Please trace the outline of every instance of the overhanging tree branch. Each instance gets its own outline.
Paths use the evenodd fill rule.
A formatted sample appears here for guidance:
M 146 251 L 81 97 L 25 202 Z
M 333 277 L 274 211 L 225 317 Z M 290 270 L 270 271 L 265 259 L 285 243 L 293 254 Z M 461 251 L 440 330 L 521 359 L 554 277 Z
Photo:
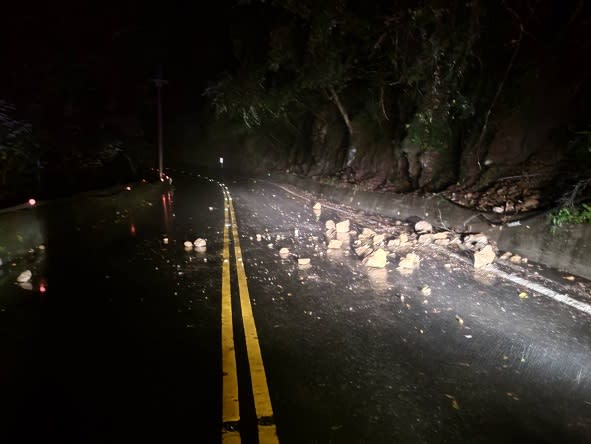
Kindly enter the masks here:
M 354 135 L 351 123 L 348 115 L 340 100 L 340 99 L 335 89 L 331 86 L 329 89 L 330 95 L 331 100 L 335 103 L 347 127 L 350 136 Z

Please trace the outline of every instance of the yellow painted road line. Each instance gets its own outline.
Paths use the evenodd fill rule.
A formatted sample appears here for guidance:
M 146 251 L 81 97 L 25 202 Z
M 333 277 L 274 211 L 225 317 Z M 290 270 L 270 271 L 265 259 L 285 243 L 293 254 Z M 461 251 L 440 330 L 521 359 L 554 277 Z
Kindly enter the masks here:
M 224 226 L 223 249 L 222 276 L 221 321 L 222 367 L 222 443 L 229 444 L 237 444 L 241 443 L 239 431 L 233 430 L 231 426 L 236 425 L 240 419 L 239 409 L 238 384 L 233 328 L 230 275 L 229 220 L 229 214 L 230 210 L 228 197 L 224 196 Z
M 251 382 L 258 425 L 258 432 L 259 444 L 273 444 L 279 442 L 276 432 L 276 428 L 273 422 L 273 413 L 263 361 L 250 299 L 239 239 L 238 229 L 233 205 L 228 193 L 231 222 L 239 290 L 241 310 L 246 342 L 246 346 L 251 378 Z

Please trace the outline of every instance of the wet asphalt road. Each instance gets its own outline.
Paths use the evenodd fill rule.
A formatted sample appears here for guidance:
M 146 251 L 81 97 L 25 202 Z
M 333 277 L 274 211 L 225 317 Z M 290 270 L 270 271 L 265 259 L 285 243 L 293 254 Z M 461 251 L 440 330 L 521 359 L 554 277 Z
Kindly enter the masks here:
M 412 275 L 402 276 L 391 263 L 386 269 L 370 270 L 346 252 L 326 253 L 323 222 L 347 216 L 329 209 L 315 216 L 309 203 L 263 181 L 226 179 L 234 204 L 249 289 L 279 438 L 282 443 L 591 442 L 591 317 L 532 292 L 527 300 L 517 297 L 523 289 L 494 276 L 475 275 L 464 263 L 427 249 L 418 252 L 424 261 Z M 110 210 L 89 218 L 73 207 L 48 208 L 42 215 L 47 249 L 3 268 L 0 285 L 0 442 L 221 442 L 221 407 L 220 299 L 224 218 L 223 196 L 219 185 L 191 175 L 177 174 L 174 189 L 118 213 Z M 243 442 L 254 442 L 256 425 L 238 302 L 234 293 L 234 318 Z M 25 290 L 12 283 L 24 267 L 33 270 L 34 291 Z M 185 252 L 182 243 L 199 237 L 208 239 L 207 253 Z M 310 268 L 299 268 L 293 256 L 283 259 L 277 254 L 280 247 L 312 260 Z M 352 218 L 353 229 L 372 225 L 370 220 Z M 425 284 L 432 288 L 429 296 L 420 293 Z

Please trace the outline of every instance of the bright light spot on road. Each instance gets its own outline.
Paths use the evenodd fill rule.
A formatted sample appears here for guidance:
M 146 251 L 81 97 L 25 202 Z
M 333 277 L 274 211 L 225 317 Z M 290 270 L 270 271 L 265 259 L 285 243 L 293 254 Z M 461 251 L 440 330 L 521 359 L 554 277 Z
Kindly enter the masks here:
M 220 165 L 223 165 L 224 161 L 223 157 L 219 157 L 219 161 Z
M 34 198 L 32 198 L 28 200 L 28 204 L 31 206 L 35 206 L 37 202 L 36 201 Z
M 131 191 L 131 187 L 130 186 L 126 186 L 126 188 L 124 188 L 128 191 Z

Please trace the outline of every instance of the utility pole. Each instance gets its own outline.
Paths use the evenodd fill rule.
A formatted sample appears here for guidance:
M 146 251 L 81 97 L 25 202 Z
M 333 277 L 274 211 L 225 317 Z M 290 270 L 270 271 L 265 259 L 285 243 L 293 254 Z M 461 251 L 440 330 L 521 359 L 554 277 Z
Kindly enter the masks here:
M 157 78 L 152 79 L 156 87 L 157 93 L 157 109 L 158 131 L 158 170 L 161 181 L 164 177 L 163 164 L 163 140 L 162 117 L 162 105 L 161 90 L 162 86 L 168 84 L 167 81 L 162 79 L 162 65 L 159 65 L 158 70 L 158 74 Z

